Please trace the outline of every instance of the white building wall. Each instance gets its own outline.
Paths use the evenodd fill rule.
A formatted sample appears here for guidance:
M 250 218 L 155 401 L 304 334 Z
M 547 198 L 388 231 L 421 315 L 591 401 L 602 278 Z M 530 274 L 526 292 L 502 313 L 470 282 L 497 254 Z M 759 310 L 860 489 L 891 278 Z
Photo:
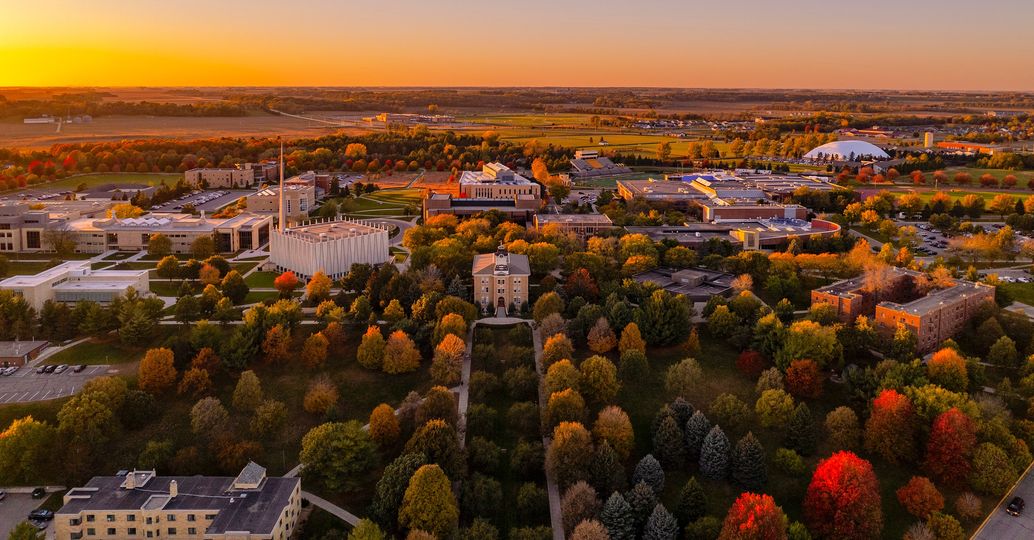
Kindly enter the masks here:
M 353 264 L 361 263 L 370 264 L 381 264 L 389 261 L 388 238 L 388 230 L 378 229 L 370 232 L 359 232 L 354 236 L 344 236 L 318 240 L 314 240 L 294 234 L 289 231 L 285 233 L 275 230 L 270 235 L 270 262 L 280 269 L 289 270 L 306 279 L 321 270 L 332 278 L 338 278 L 347 273 Z

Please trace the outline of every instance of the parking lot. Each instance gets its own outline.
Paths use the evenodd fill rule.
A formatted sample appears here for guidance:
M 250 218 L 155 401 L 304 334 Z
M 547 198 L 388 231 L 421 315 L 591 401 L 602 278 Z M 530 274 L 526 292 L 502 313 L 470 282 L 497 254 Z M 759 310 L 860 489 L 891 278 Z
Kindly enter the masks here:
M 6 376 L 0 376 L 0 404 L 30 402 L 61 398 L 74 394 L 89 380 L 107 373 L 109 366 L 103 365 L 87 366 L 81 373 L 76 373 L 70 368 L 62 373 L 37 374 L 35 367 L 24 366 L 12 375 Z
M 0 537 L 7 538 L 11 530 L 26 519 L 29 512 L 37 508 L 46 499 L 33 499 L 29 493 L 8 493 L 7 497 L 2 501 L 0 501 Z
M 153 207 L 151 211 L 172 212 L 176 212 L 181 211 L 184 205 L 191 204 L 198 210 L 203 210 L 207 212 L 214 212 L 234 202 L 241 197 L 254 193 L 254 191 L 248 190 L 236 190 L 225 189 L 221 190 L 196 191 L 183 197 L 175 199 L 159 206 Z

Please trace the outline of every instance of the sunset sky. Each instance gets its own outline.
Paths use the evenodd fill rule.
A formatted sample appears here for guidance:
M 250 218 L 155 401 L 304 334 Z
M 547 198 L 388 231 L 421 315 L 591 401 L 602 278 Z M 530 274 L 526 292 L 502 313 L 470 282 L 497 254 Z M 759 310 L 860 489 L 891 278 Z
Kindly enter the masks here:
M 553 86 L 625 86 L 1034 90 L 1034 0 L 874 0 L 850 2 L 835 0 L 641 0 L 637 1 L 601 0 L 388 0 L 366 1 L 344 0 L 0 0 L 0 86 L 324 85 Z

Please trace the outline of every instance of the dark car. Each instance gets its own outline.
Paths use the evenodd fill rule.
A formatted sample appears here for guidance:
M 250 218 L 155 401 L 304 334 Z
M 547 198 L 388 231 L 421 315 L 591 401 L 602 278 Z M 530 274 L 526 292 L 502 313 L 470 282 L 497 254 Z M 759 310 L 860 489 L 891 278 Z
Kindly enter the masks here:
M 58 366 L 56 365 L 47 365 L 46 368 L 45 373 L 49 374 L 54 373 L 54 372 Z
M 1006 511 L 1010 514 L 1014 516 L 1019 516 L 1022 512 L 1025 506 L 1025 503 L 1023 499 L 1019 497 L 1014 497 L 1007 506 Z
M 29 523 L 38 530 L 45 530 L 48 526 L 48 522 L 43 520 L 28 520 Z
M 73 368 L 73 372 L 75 373 L 79 373 L 85 370 L 87 366 L 88 365 L 82 364 Z
M 28 515 L 28 519 L 31 521 L 48 521 L 54 519 L 54 512 L 50 510 L 42 509 L 37 509 L 32 511 Z
M 44 487 L 38 487 L 33 490 L 31 494 L 33 499 L 40 499 L 46 496 L 46 491 Z

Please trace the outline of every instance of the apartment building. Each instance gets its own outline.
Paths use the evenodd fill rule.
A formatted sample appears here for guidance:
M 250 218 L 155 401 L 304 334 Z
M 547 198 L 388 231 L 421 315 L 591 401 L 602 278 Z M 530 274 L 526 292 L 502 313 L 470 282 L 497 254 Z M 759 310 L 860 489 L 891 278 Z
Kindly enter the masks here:
M 295 184 L 285 184 L 283 188 L 284 192 L 284 206 L 285 218 L 290 222 L 308 220 L 308 213 L 316 204 L 316 189 L 313 185 Z M 278 213 L 280 198 L 280 187 L 267 187 L 247 196 L 246 201 L 248 213 L 275 215 Z
M 954 279 L 948 284 L 923 290 L 920 285 L 921 272 L 891 267 L 887 273 L 878 275 L 879 283 L 871 282 L 872 277 L 862 276 L 834 283 L 811 292 L 812 305 L 827 304 L 835 307 L 842 321 L 851 322 L 861 315 L 872 317 L 879 331 L 889 338 L 901 323 L 916 335 L 918 351 L 925 352 L 932 350 L 945 340 L 957 335 L 983 302 L 994 301 L 995 287 L 982 283 Z
M 187 539 L 224 540 L 286 540 L 296 533 L 301 507 L 301 482 L 299 478 L 267 477 L 265 468 L 250 462 L 236 478 L 226 477 L 184 476 L 178 477 L 157 476 L 154 470 L 125 472 L 115 476 L 94 477 L 86 485 L 69 490 L 64 497 L 64 506 L 55 513 L 54 523 L 56 540 L 165 538 L 170 540 Z
M 214 188 L 244 188 L 254 185 L 257 168 L 195 168 L 184 172 L 184 179 L 186 183 L 199 187 Z
M 492 308 L 506 310 L 512 307 L 519 309 L 528 299 L 528 288 L 531 272 L 528 256 L 509 253 L 505 246 L 500 245 L 494 254 L 480 254 L 474 258 L 472 271 L 474 290 L 474 302 L 484 309 Z

